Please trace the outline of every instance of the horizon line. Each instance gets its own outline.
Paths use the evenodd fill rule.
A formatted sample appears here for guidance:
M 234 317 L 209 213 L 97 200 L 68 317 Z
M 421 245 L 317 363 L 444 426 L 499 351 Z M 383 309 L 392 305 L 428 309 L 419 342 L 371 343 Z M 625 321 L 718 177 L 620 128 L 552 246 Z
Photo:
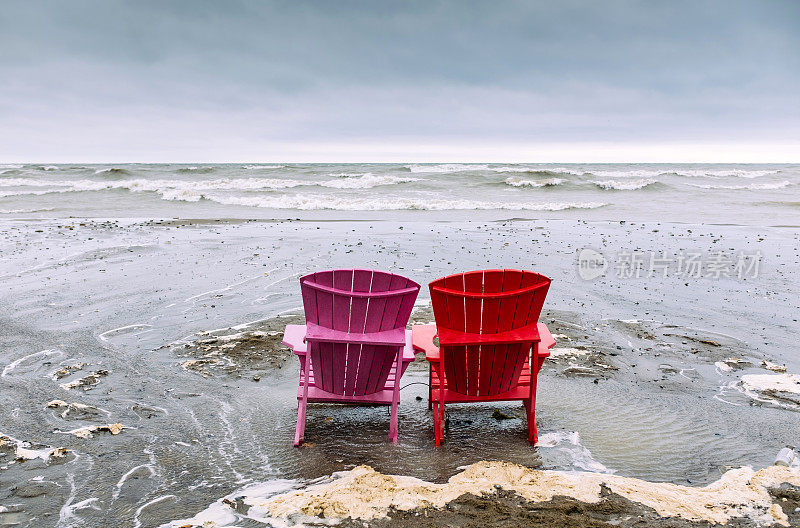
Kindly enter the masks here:
M 800 158 L 796 161 L 700 161 L 696 160 L 688 161 L 625 161 L 621 160 L 613 161 L 546 161 L 472 160 L 468 161 L 456 160 L 419 161 L 415 160 L 393 161 L 344 161 L 330 160 L 326 161 L 252 160 L 207 161 L 200 160 L 184 161 L 120 161 L 116 160 L 96 161 L 0 161 L 0 166 L 7 165 L 73 165 L 77 164 L 94 165 L 108 165 L 112 164 L 129 165 L 187 165 L 192 164 L 215 165 L 248 164 L 260 165 L 279 164 L 310 165 L 359 164 L 383 165 L 420 164 L 426 165 L 447 164 L 457 164 L 466 165 L 485 164 L 492 165 L 499 164 L 522 165 L 528 164 L 549 165 L 559 164 L 570 165 L 586 164 L 597 165 L 628 164 L 654 165 L 681 164 L 755 165 L 783 165 L 800 164 Z

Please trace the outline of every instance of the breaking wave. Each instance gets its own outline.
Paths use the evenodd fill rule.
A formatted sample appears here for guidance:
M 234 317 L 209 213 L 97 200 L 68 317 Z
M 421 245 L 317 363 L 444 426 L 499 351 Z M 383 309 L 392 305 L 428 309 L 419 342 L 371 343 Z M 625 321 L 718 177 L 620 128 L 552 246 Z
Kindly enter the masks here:
M 385 185 L 390 185 L 414 182 L 421 180 L 419 178 L 386 176 L 376 176 L 369 172 L 364 174 L 349 174 L 345 175 L 341 174 L 336 175 L 332 174 L 328 176 L 336 176 L 338 179 L 320 182 L 319 185 L 326 187 L 342 189 L 351 189 L 368 188 Z
M 52 211 L 54 208 L 34 208 L 32 209 L 0 209 L 0 214 L 23 214 L 41 212 Z
M 501 173 L 522 173 L 545 176 L 580 176 L 585 174 L 585 172 L 579 170 L 560 167 L 547 167 L 549 168 L 535 167 L 504 166 L 500 167 L 489 167 L 488 170 Z
M 488 164 L 440 164 L 436 165 L 410 165 L 405 167 L 413 173 L 454 173 L 461 172 L 489 170 Z
M 767 183 L 760 183 L 745 185 L 721 185 L 699 184 L 688 183 L 687 185 L 698 188 L 705 189 L 736 190 L 775 190 L 785 188 L 793 184 L 788 181 L 781 181 L 783 182 Z
M 596 181 L 592 181 L 593 184 L 604 190 L 636 190 L 644 188 L 650 185 L 658 183 L 656 180 L 650 179 L 642 179 L 636 180 L 620 181 L 616 180 Z
M 597 202 L 488 202 L 466 200 L 395 198 L 371 197 L 367 198 L 357 197 L 338 197 L 326 195 L 264 196 L 245 197 L 205 194 L 203 195 L 186 195 L 178 199 L 189 201 L 197 201 L 205 199 L 221 204 L 276 209 L 321 210 L 375 211 L 392 210 L 517 210 L 540 211 L 557 211 L 569 209 L 592 209 L 602 207 L 609 204 Z
M 514 187 L 532 187 L 537 188 L 557 186 L 563 184 L 566 180 L 559 178 L 551 178 L 544 180 L 534 180 L 522 179 L 508 178 L 503 182 L 507 185 Z
M 665 174 L 675 174 L 680 176 L 699 177 L 707 176 L 708 177 L 731 177 L 754 178 L 770 175 L 780 174 L 781 170 L 756 170 L 734 169 L 721 169 L 717 170 L 699 169 L 692 169 L 688 170 L 666 171 Z
M 213 172 L 216 169 L 213 167 L 206 167 L 190 166 L 188 167 L 181 167 L 177 169 L 177 172 L 182 173 L 186 173 L 205 174 Z
M 125 169 L 114 167 L 109 168 L 97 169 L 94 173 L 99 175 L 100 174 L 123 175 L 129 174 L 129 172 Z
M 264 170 L 279 169 L 285 167 L 282 165 L 267 165 L 251 164 L 249 165 L 243 165 L 242 168 L 246 170 Z
M 367 189 L 380 186 L 418 181 L 418 178 L 374 175 L 369 172 L 357 177 L 339 178 L 321 181 L 267 178 L 223 178 L 208 180 L 165 180 L 131 179 L 111 181 L 104 181 L 83 179 L 79 180 L 40 180 L 29 178 L 10 178 L 0 180 L 0 187 L 49 187 L 54 188 L 39 194 L 50 192 L 72 192 L 122 189 L 134 192 L 197 191 L 217 190 L 242 191 L 270 191 L 301 187 L 311 187 L 316 186 L 340 189 Z M 30 190 L 12 191 L 16 194 L 38 194 Z
M 0 198 L 10 197 L 17 196 L 39 196 L 54 193 L 58 193 L 75 192 L 71 189 L 50 189 L 48 190 L 41 190 L 33 191 L 35 190 L 21 191 L 0 191 Z

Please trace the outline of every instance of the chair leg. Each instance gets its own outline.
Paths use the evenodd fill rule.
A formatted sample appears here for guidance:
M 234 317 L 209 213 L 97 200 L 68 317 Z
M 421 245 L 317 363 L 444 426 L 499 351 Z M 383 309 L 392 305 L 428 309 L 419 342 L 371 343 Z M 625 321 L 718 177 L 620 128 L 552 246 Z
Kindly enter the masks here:
M 530 398 L 527 402 L 526 408 L 527 412 L 528 428 L 528 441 L 534 444 L 538 441 L 538 434 L 535 414 L 536 394 L 538 371 L 542 363 L 534 355 L 534 361 L 538 361 L 534 366 L 535 369 L 532 373 L 531 377 Z
M 389 440 L 393 443 L 398 443 L 398 405 L 397 401 L 392 403 L 390 423 Z
M 306 417 L 306 406 L 307 402 L 304 400 L 298 400 L 298 413 L 294 443 L 294 446 L 298 446 L 303 440 L 304 436 L 304 432 Z
M 530 403 L 526 405 L 526 412 L 528 424 L 528 441 L 534 444 L 538 441 L 538 434 L 536 422 L 535 411 L 535 403 Z
M 398 350 L 396 358 L 396 373 L 393 392 L 393 398 L 391 410 L 389 440 L 393 443 L 398 443 L 398 415 L 399 397 L 400 379 L 402 371 L 402 350 Z
M 294 446 L 298 446 L 304 440 L 304 431 L 306 420 L 306 413 L 308 393 L 308 382 L 307 369 L 301 364 L 301 384 L 303 389 L 302 398 L 298 400 L 298 413 L 294 443 Z
M 431 363 L 429 366 L 429 388 L 428 407 L 429 411 L 433 408 L 432 401 L 433 379 L 432 375 L 433 371 L 433 366 Z
M 442 400 L 438 402 L 438 407 L 435 408 L 436 415 L 438 419 L 439 428 L 438 426 L 439 435 L 437 439 L 436 445 L 438 446 L 442 443 L 445 431 L 446 420 L 445 415 L 445 404 Z
M 433 402 L 434 420 L 434 427 L 435 445 L 438 447 L 441 443 L 441 429 L 439 409 L 439 402 Z

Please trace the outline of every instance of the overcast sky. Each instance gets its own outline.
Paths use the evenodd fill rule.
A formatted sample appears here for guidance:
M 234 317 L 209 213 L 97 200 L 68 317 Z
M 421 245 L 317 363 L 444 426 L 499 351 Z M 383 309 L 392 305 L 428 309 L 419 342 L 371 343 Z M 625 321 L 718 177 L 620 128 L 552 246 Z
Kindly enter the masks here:
M 800 2 L 788 0 L 518 2 L 512 1 L 285 1 L 70 1 L 4 0 L 0 6 L 0 162 L 247 161 L 800 161 Z

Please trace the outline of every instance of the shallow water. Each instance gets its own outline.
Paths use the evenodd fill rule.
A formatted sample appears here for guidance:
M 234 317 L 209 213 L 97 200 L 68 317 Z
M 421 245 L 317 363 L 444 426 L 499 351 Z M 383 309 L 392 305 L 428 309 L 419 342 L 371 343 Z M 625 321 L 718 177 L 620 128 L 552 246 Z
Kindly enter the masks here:
M 504 460 L 535 467 L 604 471 L 651 480 L 698 484 L 712 482 L 729 466 L 766 466 L 782 445 L 797 442 L 800 414 L 794 409 L 757 401 L 735 388 L 743 373 L 762 373 L 761 359 L 786 365 L 789 372 L 800 372 L 796 352 L 798 234 L 792 228 L 603 222 L 563 219 L 503 222 L 431 222 L 423 218 L 416 221 L 293 221 L 213 222 L 73 219 L 7 220 L 2 225 L 0 332 L 0 433 L 36 445 L 68 448 L 65 458 L 10 463 L 14 455 L 0 450 L 0 505 L 12 508 L 0 520 L 30 526 L 154 526 L 193 515 L 217 499 L 252 483 L 288 479 L 293 487 L 363 463 L 383 471 L 443 481 L 467 464 L 481 460 Z M 604 367 L 567 357 L 549 361 L 540 379 L 537 410 L 542 446 L 534 449 L 526 443 L 524 419 L 494 420 L 491 412 L 520 413 L 518 405 L 449 406 L 450 426 L 444 446 L 434 449 L 431 415 L 427 409 L 424 366 L 413 366 L 403 381 L 399 445 L 387 444 L 388 416 L 385 408 L 310 406 L 305 448 L 291 447 L 296 411 L 297 363 L 291 357 L 281 369 L 241 370 L 227 373 L 212 369 L 208 377 L 182 366 L 188 357 L 175 344 L 251 329 L 279 330 L 287 319 L 273 318 L 299 312 L 298 276 L 314 269 L 351 266 L 386 268 L 424 283 L 456 269 L 495 267 L 533 268 L 554 279 L 542 318 L 559 337 L 559 345 L 597 350 Z M 575 251 L 585 246 L 605 248 L 762 250 L 764 257 L 763 275 L 745 281 L 665 278 L 620 279 L 612 274 L 592 282 L 583 281 L 576 273 Z M 118 436 L 102 432 L 87 440 L 62 433 L 84 425 L 118 423 L 126 427 Z M 67 414 L 45 406 L 53 398 L 96 406 L 95 415 Z M 714 364 L 732 356 L 749 358 L 753 366 L 723 372 Z M 106 370 L 89 389 L 64 389 L 60 385 Z M 58 369 L 82 363 L 86 366 L 55 380 Z M 590 374 L 575 375 L 574 363 Z M 420 311 L 428 294 L 422 289 Z

